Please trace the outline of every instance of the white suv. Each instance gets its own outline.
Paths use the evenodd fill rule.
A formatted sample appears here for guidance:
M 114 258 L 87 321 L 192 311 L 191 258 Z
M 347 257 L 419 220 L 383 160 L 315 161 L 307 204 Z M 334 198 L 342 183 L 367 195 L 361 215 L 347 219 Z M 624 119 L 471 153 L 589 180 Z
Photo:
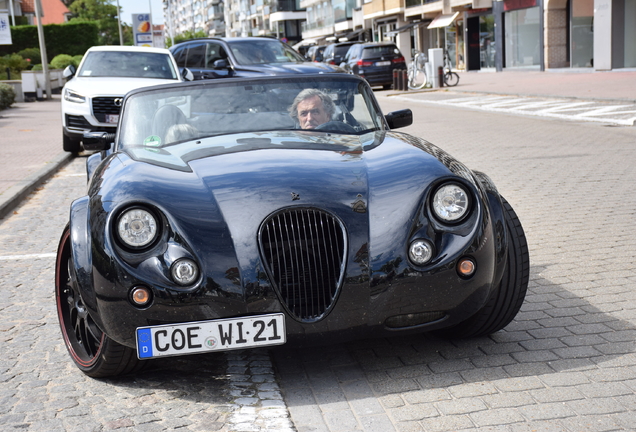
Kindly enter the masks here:
M 61 105 L 63 129 L 63 147 L 65 151 L 76 153 L 81 150 L 81 142 L 84 133 L 93 131 L 116 132 L 122 101 L 127 92 L 136 88 L 183 81 L 173 57 L 167 49 L 129 46 L 97 46 L 89 49 L 85 54 L 77 70 L 71 65 L 64 72 L 64 76 L 71 79 L 66 83 L 62 91 L 62 101 Z

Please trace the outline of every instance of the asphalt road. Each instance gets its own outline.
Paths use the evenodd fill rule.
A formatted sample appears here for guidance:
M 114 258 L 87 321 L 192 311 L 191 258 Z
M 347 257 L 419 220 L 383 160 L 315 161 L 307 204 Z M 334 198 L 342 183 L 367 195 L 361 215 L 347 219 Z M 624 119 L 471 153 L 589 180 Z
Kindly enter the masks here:
M 307 350 L 284 346 L 268 351 L 246 351 L 217 355 L 193 356 L 157 362 L 157 367 L 139 376 L 105 380 L 88 379 L 72 365 L 60 337 L 53 298 L 54 252 L 72 200 L 85 193 L 84 158 L 77 158 L 38 189 L 0 223 L 0 342 L 0 429 L 38 431 L 167 431 L 178 430 L 261 431 L 484 431 L 597 431 L 634 430 L 636 419 L 636 296 L 633 289 L 635 281 L 636 236 L 633 226 L 636 211 L 635 128 L 478 111 L 398 100 L 378 91 L 384 112 L 410 107 L 414 110 L 415 124 L 404 130 L 437 144 L 472 168 L 486 172 L 519 214 L 530 245 L 531 269 L 529 295 L 515 322 L 491 337 L 462 341 L 449 341 L 416 336 L 377 339 Z M 408 94 L 409 98 L 427 98 L 426 94 Z

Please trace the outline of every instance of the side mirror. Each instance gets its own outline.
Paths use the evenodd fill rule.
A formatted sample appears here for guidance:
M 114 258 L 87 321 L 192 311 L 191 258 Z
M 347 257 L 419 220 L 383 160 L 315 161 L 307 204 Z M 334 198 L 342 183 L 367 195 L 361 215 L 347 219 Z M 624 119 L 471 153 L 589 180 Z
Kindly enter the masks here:
M 74 76 L 76 72 L 76 70 L 75 66 L 71 65 L 68 65 L 64 70 L 62 74 L 65 79 L 68 79 Z
M 387 114 L 385 117 L 390 129 L 395 129 L 405 127 L 411 125 L 413 122 L 413 117 L 411 109 L 402 109 L 404 110 L 395 111 Z
M 82 141 L 84 149 L 88 151 L 102 151 L 110 149 L 112 143 L 114 142 L 116 134 L 115 133 L 101 132 L 87 132 L 83 134 L 83 139 Z
M 220 60 L 216 60 L 213 64 L 213 69 L 226 69 L 229 67 L 229 63 L 228 62 L 226 59 L 218 59 Z
M 183 68 L 181 71 L 181 75 L 184 80 L 187 81 L 193 81 L 194 79 L 194 75 L 191 70 L 187 68 Z

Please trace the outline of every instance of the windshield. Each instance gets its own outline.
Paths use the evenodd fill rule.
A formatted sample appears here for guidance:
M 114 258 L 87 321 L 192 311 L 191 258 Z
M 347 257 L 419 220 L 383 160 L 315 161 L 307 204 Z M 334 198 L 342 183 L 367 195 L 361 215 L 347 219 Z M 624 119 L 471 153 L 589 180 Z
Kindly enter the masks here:
M 345 75 L 338 77 L 330 77 L 245 80 L 216 80 L 212 82 L 199 82 L 141 91 L 128 97 L 122 112 L 118 143 L 119 149 L 139 149 L 143 152 L 149 151 L 158 157 L 165 153 L 181 154 L 193 151 L 206 153 L 206 148 L 218 153 L 237 150 L 232 148 L 239 146 L 278 147 L 324 147 L 335 140 L 341 143 L 348 139 L 360 146 L 360 135 L 384 129 L 384 121 L 368 85 L 359 79 Z
M 276 40 L 267 39 L 259 40 L 250 39 L 241 41 L 230 41 L 228 44 L 238 64 L 246 66 L 253 65 L 275 63 L 304 62 L 305 59 L 288 46 Z
M 136 77 L 166 79 L 177 79 L 177 74 L 174 68 L 169 54 L 159 53 L 124 51 L 92 51 L 87 54 L 79 71 L 77 76 L 84 77 Z

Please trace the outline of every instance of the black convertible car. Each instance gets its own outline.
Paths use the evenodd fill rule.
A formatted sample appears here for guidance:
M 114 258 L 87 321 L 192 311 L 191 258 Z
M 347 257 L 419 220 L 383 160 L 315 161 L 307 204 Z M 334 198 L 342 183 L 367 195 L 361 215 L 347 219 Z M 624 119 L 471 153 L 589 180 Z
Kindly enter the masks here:
M 518 216 L 484 173 L 472 171 L 441 149 L 420 138 L 393 130 L 413 123 L 410 109 L 383 115 L 369 85 L 361 78 L 344 74 L 200 81 L 144 88 L 130 92 L 124 101 L 116 135 L 97 132 L 85 135 L 85 148 L 98 151 L 88 159 L 89 193 L 72 203 L 69 223 L 61 236 L 56 263 L 56 301 L 63 339 L 74 363 L 93 378 L 135 372 L 152 358 L 292 343 L 314 344 L 417 332 L 434 332 L 451 338 L 492 334 L 511 322 L 524 301 L 529 275 L 529 252 Z

